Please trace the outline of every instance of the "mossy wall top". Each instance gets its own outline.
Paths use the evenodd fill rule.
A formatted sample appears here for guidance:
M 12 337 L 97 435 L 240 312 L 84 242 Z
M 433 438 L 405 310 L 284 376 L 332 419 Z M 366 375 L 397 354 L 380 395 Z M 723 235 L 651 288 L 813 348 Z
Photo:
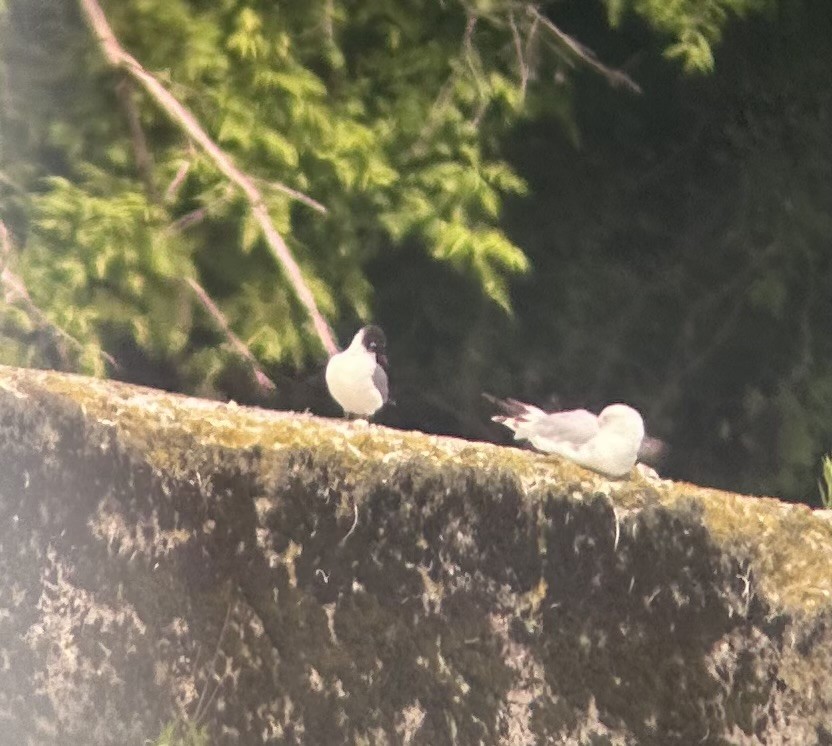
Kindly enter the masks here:
M 610 481 L 557 459 L 495 446 L 186 398 L 126 385 L 46 372 L 0 368 L 0 733 L 8 743 L 142 744 L 177 719 L 204 726 L 215 743 L 379 744 L 726 743 L 830 742 L 832 647 L 830 633 L 832 525 L 805 507 L 643 478 Z

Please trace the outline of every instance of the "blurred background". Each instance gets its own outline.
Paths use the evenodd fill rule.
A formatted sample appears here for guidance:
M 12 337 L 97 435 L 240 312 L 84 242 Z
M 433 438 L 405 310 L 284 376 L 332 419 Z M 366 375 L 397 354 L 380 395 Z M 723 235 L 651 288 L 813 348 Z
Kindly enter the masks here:
M 818 505 L 821 461 L 832 445 L 832 3 L 809 0 L 574 0 L 534 3 L 505 0 L 222 0 L 97 0 L 119 42 L 181 103 L 261 192 L 272 221 L 302 268 L 317 303 L 343 345 L 369 319 L 387 331 L 394 404 L 377 418 L 392 426 L 508 443 L 480 393 L 510 396 L 547 406 L 599 408 L 623 400 L 643 411 L 649 432 L 669 445 L 658 470 L 663 476 Z M 88 0 L 0 0 L 0 217 L 3 227 L 0 362 L 86 372 L 214 398 L 337 415 L 323 384 L 324 347 L 263 237 L 250 202 L 133 75 L 111 68 L 88 24 Z

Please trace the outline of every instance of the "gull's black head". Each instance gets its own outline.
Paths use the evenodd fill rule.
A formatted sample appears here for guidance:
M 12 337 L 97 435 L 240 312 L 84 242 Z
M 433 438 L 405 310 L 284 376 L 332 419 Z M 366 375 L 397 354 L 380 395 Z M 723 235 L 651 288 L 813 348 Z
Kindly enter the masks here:
M 369 351 L 375 353 L 377 362 L 385 368 L 387 364 L 386 349 L 386 337 L 382 329 L 375 325 L 368 325 L 362 328 L 362 345 Z

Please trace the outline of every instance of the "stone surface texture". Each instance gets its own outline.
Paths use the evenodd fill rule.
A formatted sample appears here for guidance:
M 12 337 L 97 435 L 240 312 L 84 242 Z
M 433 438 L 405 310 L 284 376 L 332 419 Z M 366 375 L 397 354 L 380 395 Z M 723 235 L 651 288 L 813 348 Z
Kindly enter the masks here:
M 662 744 L 832 744 L 832 521 L 802 506 L 646 478 L 636 471 L 627 480 L 607 480 L 561 460 L 515 449 L 192 399 L 121 384 L 49 372 L 0 368 L 0 744 L 152 744 L 166 724 L 180 720 L 204 726 L 214 744 Z

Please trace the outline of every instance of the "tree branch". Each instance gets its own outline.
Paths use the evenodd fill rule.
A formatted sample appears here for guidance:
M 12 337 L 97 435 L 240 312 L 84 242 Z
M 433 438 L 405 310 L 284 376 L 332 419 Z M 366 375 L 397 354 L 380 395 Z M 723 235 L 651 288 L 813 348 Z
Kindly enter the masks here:
M 149 198 L 152 202 L 158 202 L 159 196 L 153 178 L 153 160 L 141 122 L 137 106 L 133 98 L 133 84 L 129 77 L 125 76 L 116 84 L 116 94 L 125 113 L 130 133 L 136 167 L 143 182 Z
M 276 390 L 276 384 L 264 373 L 257 360 L 245 344 L 233 332 L 225 316 L 200 284 L 190 278 L 186 278 L 187 283 L 199 301 L 225 336 L 237 353 L 245 359 L 252 365 L 258 385 L 265 390 L 272 391 Z
M 463 40 L 463 46 L 465 53 L 465 59 L 469 69 L 480 100 L 477 111 L 473 122 L 477 128 L 488 107 L 488 96 L 484 88 L 482 81 L 482 67 L 478 53 L 473 44 L 473 38 L 475 29 L 478 22 L 478 18 L 476 14 L 469 11 L 467 24 Z
M 49 319 L 45 312 L 33 302 L 22 278 L 8 267 L 8 260 L 12 252 L 12 241 L 5 223 L 0 219 L 0 285 L 2 286 L 4 302 L 10 305 L 17 303 L 34 323 L 41 329 L 47 329 L 55 335 L 67 341 L 75 348 L 83 351 L 84 344 Z M 115 370 L 119 370 L 121 366 L 113 357 L 102 349 L 98 348 L 97 352 L 103 360 L 111 365 Z
M 330 44 L 335 44 L 334 16 L 335 14 L 333 0 L 326 0 L 324 10 L 324 32 Z
M 266 186 L 282 192 L 294 199 L 323 214 L 327 214 L 328 210 L 323 204 L 311 197 L 281 182 L 272 180 L 264 182 Z
M 623 86 L 636 93 L 642 93 L 640 86 L 622 71 L 609 68 L 603 65 L 592 50 L 586 47 L 557 27 L 554 23 L 544 16 L 533 5 L 527 5 L 527 12 L 553 34 L 556 39 L 582 61 L 602 75 L 614 86 Z
M 165 232 L 169 234 L 175 234 L 183 232 L 189 228 L 202 222 L 208 215 L 210 211 L 210 206 L 203 206 L 190 211 L 173 222 L 165 228 Z M 215 203 L 221 201 L 217 200 Z
M 525 58 L 522 41 L 513 13 L 509 14 L 509 24 L 511 29 L 517 62 L 520 73 L 520 78 L 521 98 L 525 98 L 530 73 L 528 65 Z
M 338 349 L 333 333 L 317 306 L 313 295 L 293 255 L 271 220 L 262 194 L 250 177 L 239 169 L 225 152 L 208 136 L 194 116 L 152 75 L 145 70 L 139 62 L 123 49 L 114 34 L 100 5 L 97 0 L 79 0 L 82 11 L 98 42 L 107 61 L 114 67 L 125 71 L 140 84 L 174 122 L 184 130 L 192 140 L 200 146 L 223 174 L 240 188 L 249 203 L 252 214 L 259 225 L 270 250 L 282 268 L 297 297 L 309 315 L 317 335 L 328 354 L 334 354 Z
M 177 197 L 179 190 L 184 182 L 191 167 L 191 162 L 188 160 L 184 160 L 180 165 L 174 177 L 166 189 L 164 197 L 165 202 L 171 202 Z
M 223 194 L 200 207 L 196 208 L 181 216 L 174 221 L 165 228 L 165 232 L 169 234 L 174 234 L 182 232 L 200 223 L 210 215 L 212 209 L 223 203 L 228 201 L 233 197 L 234 191 L 232 185 L 227 185 Z

